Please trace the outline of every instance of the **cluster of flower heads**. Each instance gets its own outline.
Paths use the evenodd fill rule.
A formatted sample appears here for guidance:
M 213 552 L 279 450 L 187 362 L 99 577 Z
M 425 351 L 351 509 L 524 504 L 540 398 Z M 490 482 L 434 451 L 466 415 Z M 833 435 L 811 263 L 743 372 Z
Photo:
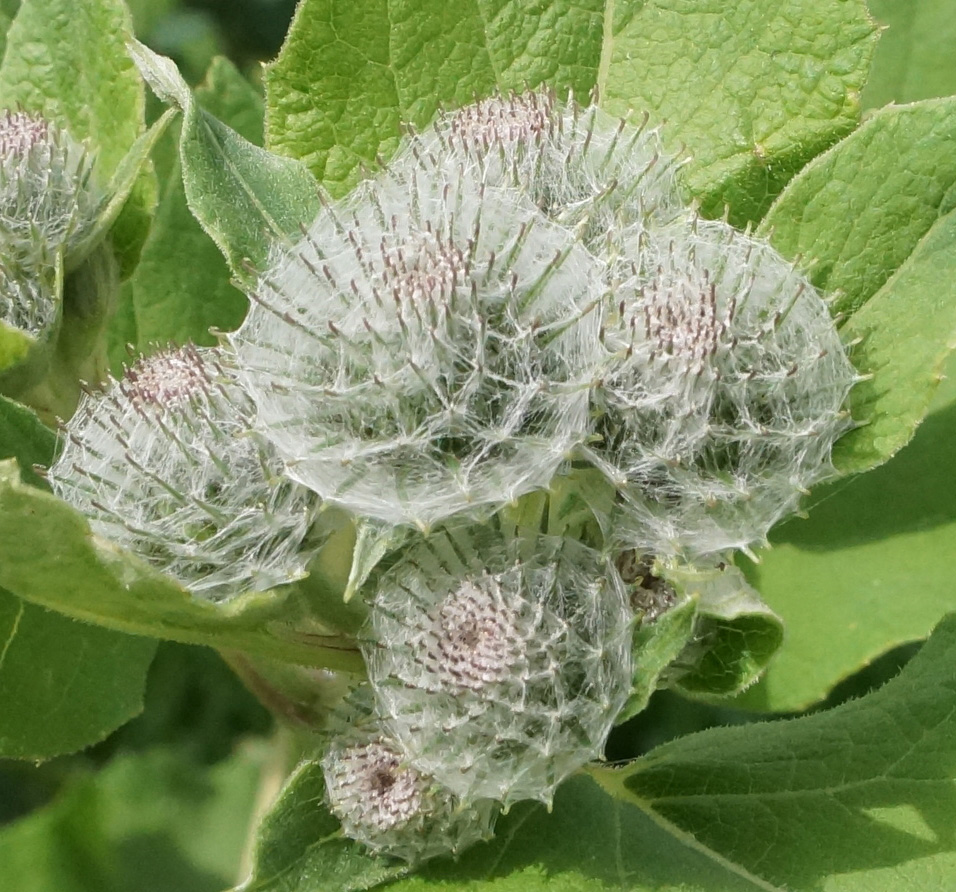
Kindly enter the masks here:
M 804 277 L 766 243 L 718 222 L 702 222 L 680 201 L 675 164 L 645 121 L 636 127 L 542 91 L 517 96 L 497 96 L 440 117 L 429 131 L 408 136 L 390 166 L 340 202 L 328 204 L 294 249 L 278 248 L 244 325 L 231 337 L 243 382 L 257 405 L 259 426 L 287 463 L 289 474 L 328 500 L 361 516 L 426 530 L 463 514 L 486 514 L 547 483 L 570 461 L 588 462 L 602 471 L 620 494 L 614 509 L 599 518 L 616 547 L 693 558 L 759 542 L 808 487 L 829 473 L 831 444 L 851 425 L 843 405 L 856 378 L 822 298 Z
M 385 853 L 416 861 L 435 853 L 459 851 L 463 842 L 485 837 L 497 812 L 521 800 L 536 799 L 549 804 L 560 781 L 589 761 L 601 757 L 608 734 L 632 687 L 632 615 L 621 577 L 608 558 L 575 540 L 489 525 L 450 525 L 417 540 L 377 572 L 370 586 L 370 621 L 365 643 L 372 729 L 358 733 L 354 725 L 333 740 L 323 762 L 330 805 L 349 836 Z M 389 765 L 387 785 L 380 782 L 381 765 Z M 471 831 L 461 829 L 462 815 L 470 815 Z
M 677 167 L 646 120 L 636 127 L 546 92 L 494 97 L 440 116 L 431 129 L 407 135 L 393 163 L 339 202 L 328 202 L 294 247 L 278 245 L 260 278 L 246 321 L 221 351 L 175 350 L 145 361 L 80 408 L 51 477 L 56 491 L 88 513 L 96 531 L 134 549 L 202 596 L 217 598 L 295 578 L 307 566 L 318 504 L 329 503 L 376 527 L 400 526 L 408 534 L 367 579 L 366 705 L 330 742 L 323 764 L 329 805 L 350 838 L 414 862 L 488 836 L 496 811 L 524 798 L 549 802 L 561 780 L 600 752 L 632 686 L 632 614 L 615 558 L 623 554 L 704 561 L 760 541 L 807 487 L 829 474 L 832 443 L 851 425 L 843 405 L 856 378 L 825 304 L 809 282 L 765 243 L 721 223 L 700 222 L 677 191 Z M 603 549 L 503 522 L 499 510 L 551 482 L 572 464 L 596 467 L 616 494 L 613 504 L 582 491 L 604 536 Z
M 0 321 L 35 337 L 56 328 L 60 304 L 59 297 L 47 272 L 60 253 L 67 253 L 81 242 L 95 217 L 101 197 L 92 179 L 93 162 L 85 147 L 73 139 L 70 134 L 45 118 L 22 111 L 0 112 Z

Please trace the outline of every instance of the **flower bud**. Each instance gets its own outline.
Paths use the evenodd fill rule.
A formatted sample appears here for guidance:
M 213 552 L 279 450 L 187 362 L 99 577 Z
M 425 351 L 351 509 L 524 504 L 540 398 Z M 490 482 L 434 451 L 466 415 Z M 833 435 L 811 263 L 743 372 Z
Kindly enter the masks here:
M 364 648 L 369 676 L 383 722 L 418 769 L 429 774 L 466 801 L 491 797 L 507 805 L 527 797 L 549 802 L 558 783 L 586 762 L 600 756 L 608 733 L 629 692 L 631 683 L 631 616 L 620 577 L 611 562 L 573 540 L 542 536 L 510 540 L 485 528 L 440 530 L 410 549 L 378 579 L 371 605 L 371 639 Z
M 617 290 L 617 307 L 606 323 L 607 365 L 595 394 L 599 439 L 587 452 L 617 487 L 622 501 L 615 515 L 604 520 L 616 545 L 658 555 L 702 556 L 762 541 L 775 522 L 795 509 L 802 491 L 830 474 L 832 443 L 852 425 L 843 405 L 856 379 L 826 305 L 810 283 L 766 243 L 719 223 L 699 223 L 694 228 L 672 228 L 656 239 L 645 239 L 629 279 Z
M 250 430 L 252 405 L 223 363 L 221 350 L 187 347 L 160 352 L 135 364 L 104 394 L 89 394 L 65 429 L 60 455 L 49 473 L 54 492 L 87 515 L 96 533 L 125 547 L 173 577 L 197 596 L 217 601 L 247 590 L 262 590 L 299 578 L 312 554 L 306 540 L 319 506 L 315 494 L 283 477 L 281 462 Z
M 94 221 L 101 196 L 92 184 L 92 160 L 83 146 L 55 124 L 39 116 L 21 111 L 0 113 L 0 242 L 6 255 L 29 269 L 51 262 L 52 256 L 61 249 L 65 251 L 80 241 Z
M 587 386 L 600 355 L 598 306 L 602 290 L 602 267 L 567 231 L 548 222 L 518 195 L 480 184 L 460 170 L 444 178 L 411 162 L 395 165 L 375 180 L 364 183 L 344 202 L 323 210 L 294 251 L 278 251 L 243 326 L 232 337 L 245 383 L 257 404 L 260 428 L 288 462 L 289 474 L 349 511 L 393 524 L 428 526 L 462 511 L 491 510 L 531 490 L 547 486 L 555 470 L 587 435 Z
M 490 838 L 497 811 L 496 805 L 489 801 L 463 805 L 448 791 L 411 765 L 396 743 L 373 723 L 346 732 L 333 740 L 322 762 L 330 811 L 341 821 L 343 831 L 347 836 L 368 846 L 372 851 L 390 855 L 415 863 L 443 854 L 454 854 L 481 840 Z
M 463 164 L 475 171 L 474 176 L 488 185 L 520 190 L 551 220 L 575 232 L 585 247 L 596 253 L 616 255 L 625 250 L 625 236 L 671 220 L 685 212 L 676 183 L 677 162 L 664 151 L 657 128 L 650 127 L 647 115 L 637 126 L 609 116 L 593 104 L 582 109 L 572 98 L 560 102 L 552 91 L 542 90 L 513 94 L 497 94 L 451 112 L 441 112 L 431 127 L 409 139 L 404 149 L 435 168 L 455 168 Z

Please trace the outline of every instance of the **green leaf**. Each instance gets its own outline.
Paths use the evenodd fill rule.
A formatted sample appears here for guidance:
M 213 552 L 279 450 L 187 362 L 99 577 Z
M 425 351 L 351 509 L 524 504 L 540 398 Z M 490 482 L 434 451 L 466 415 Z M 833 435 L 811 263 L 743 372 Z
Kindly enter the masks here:
M 773 196 L 805 163 L 852 130 L 859 118 L 859 95 L 865 81 L 877 34 L 861 0 L 835 3 L 830 0 L 793 0 L 771 3 L 755 0 L 686 2 L 682 0 L 652 0 L 614 4 L 603 52 L 598 87 L 604 105 L 614 113 L 648 109 L 668 123 L 664 133 L 672 147 L 683 141 L 694 157 L 684 179 L 689 193 L 702 200 L 704 214 L 720 216 L 726 204 L 736 225 L 760 219 Z
M 162 750 L 115 759 L 98 776 L 77 778 L 50 806 L 0 829 L 0 861 L 5 888 L 19 892 L 117 892 L 128 890 L 139 892 L 214 892 L 232 883 L 236 877 L 262 770 L 262 755 L 247 747 L 233 758 L 210 769 L 189 763 L 179 752 Z
M 658 617 L 652 622 L 639 624 L 634 631 L 632 652 L 634 661 L 632 689 L 628 700 L 616 720 L 616 724 L 621 724 L 640 712 L 647 706 L 651 696 L 658 687 L 665 672 L 679 657 L 694 634 L 694 623 L 697 612 L 697 605 L 693 599 L 688 599 Z
M 772 548 L 760 553 L 761 562 L 748 572 L 768 603 L 786 619 L 787 638 L 765 678 L 733 705 L 783 711 L 800 710 L 823 698 L 836 683 L 896 645 L 924 638 L 941 617 L 953 608 L 953 581 L 956 577 L 956 477 L 952 472 L 952 445 L 956 437 L 956 375 L 940 395 L 940 407 L 925 420 L 911 443 L 885 465 L 868 473 L 814 490 L 808 519 L 788 521 L 771 534 Z
M 902 103 L 956 94 L 956 55 L 951 51 L 956 42 L 956 20 L 950 0 L 867 0 L 871 13 L 882 24 L 888 27 L 881 37 L 874 59 L 872 71 L 863 93 L 863 108 L 878 107 L 891 102 Z
M 321 183 L 338 195 L 355 183 L 362 167 L 395 149 L 403 122 L 424 127 L 441 105 L 462 105 L 497 88 L 521 90 L 545 83 L 585 98 L 596 85 L 603 103 L 614 113 L 649 110 L 656 119 L 666 119 L 670 145 L 686 144 L 696 158 L 688 173 L 691 194 L 705 199 L 705 210 L 719 212 L 730 202 L 736 221 L 756 220 L 779 188 L 808 160 L 851 130 L 858 118 L 858 99 L 875 41 L 875 30 L 860 0 L 838 3 L 820 0 L 688 4 L 682 0 L 571 3 L 561 0 L 523 5 L 491 0 L 472 0 L 451 10 L 437 0 L 344 4 L 329 0 L 305 0 L 300 6 L 279 59 L 266 70 L 269 147 L 305 161 Z
M 303 160 L 321 183 L 335 195 L 344 194 L 359 179 L 362 166 L 374 164 L 378 154 L 388 156 L 398 143 L 402 123 L 426 126 L 441 105 L 462 105 L 499 88 L 521 90 L 547 83 L 585 97 L 594 85 L 602 38 L 603 0 L 540 0 L 529 6 L 493 0 L 465 0 L 452 7 L 440 0 L 414 0 L 396 5 L 385 0 L 345 3 L 334 0 L 306 0 L 300 4 L 280 55 L 266 70 L 267 103 L 267 145 L 275 151 Z
M 46 493 L 22 485 L 13 462 L 0 467 L 0 584 L 24 600 L 120 631 L 252 653 L 290 663 L 361 671 L 363 663 L 352 642 L 311 629 L 303 602 L 286 592 L 247 593 L 221 604 L 199 600 L 131 554 L 91 534 L 87 521 L 67 504 Z M 296 620 L 305 623 L 305 631 L 295 628 Z
M 663 565 L 654 569 L 673 587 L 681 600 L 688 598 L 696 603 L 697 614 L 692 641 L 680 656 L 674 669 L 673 686 L 682 692 L 710 699 L 737 694 L 755 682 L 780 647 L 784 636 L 784 623 L 762 600 L 759 593 L 748 584 L 740 570 L 730 564 L 715 568 Z
M 40 760 L 82 749 L 100 740 L 141 711 L 147 671 L 157 644 L 153 641 L 130 636 L 83 624 L 23 601 L 0 588 L 0 757 Z M 54 453 L 56 437 L 30 409 L 0 397 L 0 458 L 16 457 L 24 482 L 42 482 L 32 469 L 35 464 L 48 465 Z
M 929 407 L 945 358 L 956 343 L 956 285 L 952 284 L 956 239 L 956 161 L 950 148 L 956 138 L 956 99 L 944 99 L 879 111 L 849 138 L 809 165 L 780 196 L 760 228 L 783 254 L 801 257 L 817 287 L 837 296 L 836 307 L 852 316 L 844 327 L 845 339 L 864 338 L 851 355 L 857 369 L 874 377 L 856 386 L 850 396 L 854 418 L 868 423 L 838 441 L 833 459 L 842 472 L 858 472 L 882 463 L 908 441 Z
M 199 107 L 172 62 L 154 53 L 136 41 L 130 41 L 129 49 L 144 76 L 160 99 L 183 110 L 180 155 L 186 197 L 190 210 L 220 249 L 238 278 L 249 280 L 246 263 L 261 268 L 266 264 L 272 243 L 299 239 L 299 226 L 312 221 L 320 207 L 318 187 L 306 168 L 297 161 L 276 156 L 252 144 Z
M 585 777 L 575 777 L 558 789 L 552 814 L 539 804 L 520 803 L 499 821 L 495 840 L 468 850 L 459 860 L 437 859 L 407 877 L 384 885 L 389 892 L 467 889 L 471 892 L 661 892 L 742 892 L 756 888 L 668 835 L 633 806 L 612 799 Z M 304 763 L 295 773 L 260 827 L 252 878 L 235 892 L 360 892 L 407 872 L 401 863 L 367 855 L 360 846 L 341 837 L 337 821 L 322 804 L 325 786 L 317 763 Z
M 711 730 L 668 743 L 623 769 L 594 768 L 591 772 L 610 793 L 639 807 L 663 826 L 743 872 L 760 878 L 772 889 L 880 890 L 886 892 L 946 888 L 956 854 L 952 829 L 956 807 L 956 617 L 942 623 L 920 653 L 898 677 L 876 692 L 829 711 L 789 721 Z
M 325 786 L 322 770 L 318 762 L 304 762 L 293 773 L 272 808 L 259 825 L 254 854 L 254 866 L 250 877 L 241 887 L 242 892 L 301 892 L 321 886 L 322 892 L 350 892 L 367 889 L 377 884 L 405 873 L 406 869 L 393 860 L 369 856 L 361 845 L 341 836 L 338 821 L 323 804 Z
M 0 589 L 0 757 L 39 760 L 79 750 L 97 742 L 141 711 L 148 668 L 157 642 L 86 625 L 25 602 Z
M 850 318 L 843 331 L 846 337 L 863 339 L 852 355 L 855 366 L 873 377 L 858 384 L 851 393 L 851 407 L 854 417 L 867 423 L 844 436 L 835 446 L 833 459 L 837 469 L 845 473 L 863 471 L 884 462 L 910 440 L 928 410 L 941 380 L 947 358 L 956 345 L 956 210 L 935 223 L 907 260 L 881 290 Z
M 39 483 L 40 479 L 33 471 L 33 465 L 49 466 L 56 446 L 56 436 L 51 430 L 42 424 L 34 412 L 28 408 L 5 398 L 0 396 L 0 459 L 15 458 L 20 466 L 22 476 L 25 482 Z
M 122 0 L 24 0 L 7 35 L 7 47 L 0 73 L 0 101 L 6 107 L 21 106 L 62 122 L 76 139 L 88 139 L 96 155 L 96 173 L 101 185 L 105 187 L 145 127 L 144 120 L 145 97 L 143 85 L 124 47 L 131 26 L 129 12 Z M 146 233 L 155 199 L 155 183 L 148 169 L 138 179 L 126 208 L 114 228 L 114 239 L 125 273 L 130 271 Z
M 873 114 L 856 132 L 807 166 L 777 199 L 758 231 L 770 237 L 775 247 L 787 257 L 799 256 L 816 287 L 836 297 L 835 310 L 850 314 L 868 301 L 906 260 L 939 217 L 956 208 L 956 158 L 950 149 L 956 136 L 956 97 L 888 108 Z
M 240 324 L 247 307 L 246 297 L 231 284 L 228 267 L 216 247 L 190 212 L 183 183 L 182 169 L 177 159 L 163 187 L 163 198 L 136 271 L 127 284 L 123 295 L 124 313 L 131 316 L 113 356 L 123 358 L 116 350 L 131 342 L 139 352 L 148 352 L 156 344 L 193 342 L 212 346 L 217 340 L 210 330 L 231 331 Z M 201 105 L 253 142 L 262 142 L 263 101 L 229 61 L 218 58 L 208 72 L 205 84 L 196 93 Z

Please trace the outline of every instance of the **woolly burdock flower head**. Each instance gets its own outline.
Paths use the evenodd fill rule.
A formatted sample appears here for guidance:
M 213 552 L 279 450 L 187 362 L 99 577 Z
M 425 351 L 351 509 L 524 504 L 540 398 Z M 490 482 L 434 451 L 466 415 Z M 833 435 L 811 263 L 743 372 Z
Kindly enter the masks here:
M 307 544 L 319 501 L 312 492 L 283 477 L 281 464 L 272 450 L 250 431 L 252 405 L 225 365 L 220 350 L 188 347 L 163 351 L 137 362 L 103 394 L 89 394 L 65 429 L 61 451 L 49 474 L 54 492 L 87 515 L 95 533 L 130 549 L 201 597 L 218 600 L 249 590 L 263 590 L 301 577 L 316 543 Z
M 490 838 L 497 807 L 489 801 L 464 805 L 450 792 L 412 766 L 396 744 L 373 724 L 345 732 L 333 740 L 322 762 L 329 808 L 342 824 L 343 832 L 350 838 L 366 845 L 373 851 L 416 863 L 444 854 L 456 854 L 474 843 Z
M 486 184 L 522 191 L 549 219 L 576 232 L 586 247 L 596 253 L 624 253 L 626 240 L 648 227 L 671 221 L 685 211 L 676 182 L 677 163 L 663 148 L 658 130 L 650 125 L 647 115 L 635 125 L 608 115 L 593 104 L 582 108 L 571 98 L 561 102 L 552 91 L 538 90 L 515 94 L 497 94 L 450 112 L 442 112 L 430 128 L 409 137 L 403 151 L 421 159 L 423 164 L 441 169 L 465 164 Z
M 459 512 L 493 508 L 549 483 L 554 471 L 587 433 L 587 386 L 600 359 L 599 316 L 601 265 L 564 230 L 551 224 L 519 196 L 479 184 L 460 170 L 447 179 L 408 161 L 363 184 L 344 202 L 324 209 L 295 250 L 278 252 L 262 280 L 245 324 L 232 337 L 246 384 L 257 405 L 261 428 L 288 462 L 288 473 L 327 499 L 360 515 L 425 528 Z
M 369 676 L 382 720 L 417 768 L 428 773 L 465 800 L 487 797 L 509 804 L 527 797 L 549 802 L 558 783 L 582 764 L 601 755 L 607 734 L 631 687 L 630 615 L 620 577 L 611 563 L 573 540 L 531 535 L 511 540 L 484 527 L 439 531 L 412 547 L 376 581 L 371 606 L 369 640 L 364 647 Z
M 84 146 L 74 140 L 69 133 L 42 117 L 22 111 L 6 111 L 0 114 L 0 241 L 7 259 L 31 268 L 47 262 L 55 252 L 79 241 L 93 223 L 101 196 L 92 184 L 92 161 Z
M 10 263 L 0 260 L 0 322 L 34 339 L 52 340 L 59 328 L 62 304 L 56 267 L 51 267 L 35 270 L 23 270 L 14 260 Z M 8 344 L 7 351 L 9 359 L 10 348 Z
M 618 487 L 621 499 L 617 516 L 606 518 L 606 526 L 617 545 L 659 555 L 698 556 L 761 542 L 774 523 L 795 509 L 802 491 L 832 473 L 830 458 L 833 442 L 852 425 L 844 404 L 857 376 L 847 358 L 827 306 L 810 283 L 765 242 L 736 231 L 726 224 L 698 222 L 694 227 L 675 228 L 644 244 L 631 276 L 617 292 L 617 312 L 609 316 L 605 337 L 609 362 L 595 395 L 600 440 L 588 450 L 593 460 Z

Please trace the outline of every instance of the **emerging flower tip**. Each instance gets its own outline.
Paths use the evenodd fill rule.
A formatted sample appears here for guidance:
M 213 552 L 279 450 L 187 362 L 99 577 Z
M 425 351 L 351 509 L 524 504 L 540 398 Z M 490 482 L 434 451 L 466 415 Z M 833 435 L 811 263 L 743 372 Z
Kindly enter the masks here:
M 528 143 L 551 133 L 556 125 L 556 95 L 550 91 L 530 91 L 520 94 L 495 95 L 459 109 L 443 119 L 451 133 L 463 146 L 472 150 L 488 149 L 493 143 Z
M 421 659 L 433 667 L 441 683 L 479 691 L 487 686 L 503 682 L 520 663 L 525 645 L 513 611 L 505 603 L 499 580 L 492 576 L 486 576 L 477 582 L 465 580 L 457 591 L 452 592 L 437 606 L 433 619 L 433 635 L 428 641 Z
M 149 407 L 161 411 L 172 411 L 182 409 L 191 401 L 208 397 L 214 385 L 214 376 L 221 378 L 224 373 L 212 356 L 204 356 L 191 344 L 177 350 L 163 351 L 138 362 L 128 369 L 119 386 L 132 405 L 143 408 Z
M 49 143 L 51 136 L 51 126 L 44 118 L 32 115 L 22 111 L 13 111 L 7 110 L 0 117 L 0 155 L 4 161 L 18 159 L 23 156 L 34 146 Z
M 85 147 L 73 139 L 68 132 L 40 116 L 20 111 L 6 111 L 0 117 L 0 242 L 4 249 L 4 260 L 32 270 L 49 264 L 51 256 L 62 249 L 68 252 L 81 243 L 94 222 L 102 197 L 92 182 L 92 161 Z

